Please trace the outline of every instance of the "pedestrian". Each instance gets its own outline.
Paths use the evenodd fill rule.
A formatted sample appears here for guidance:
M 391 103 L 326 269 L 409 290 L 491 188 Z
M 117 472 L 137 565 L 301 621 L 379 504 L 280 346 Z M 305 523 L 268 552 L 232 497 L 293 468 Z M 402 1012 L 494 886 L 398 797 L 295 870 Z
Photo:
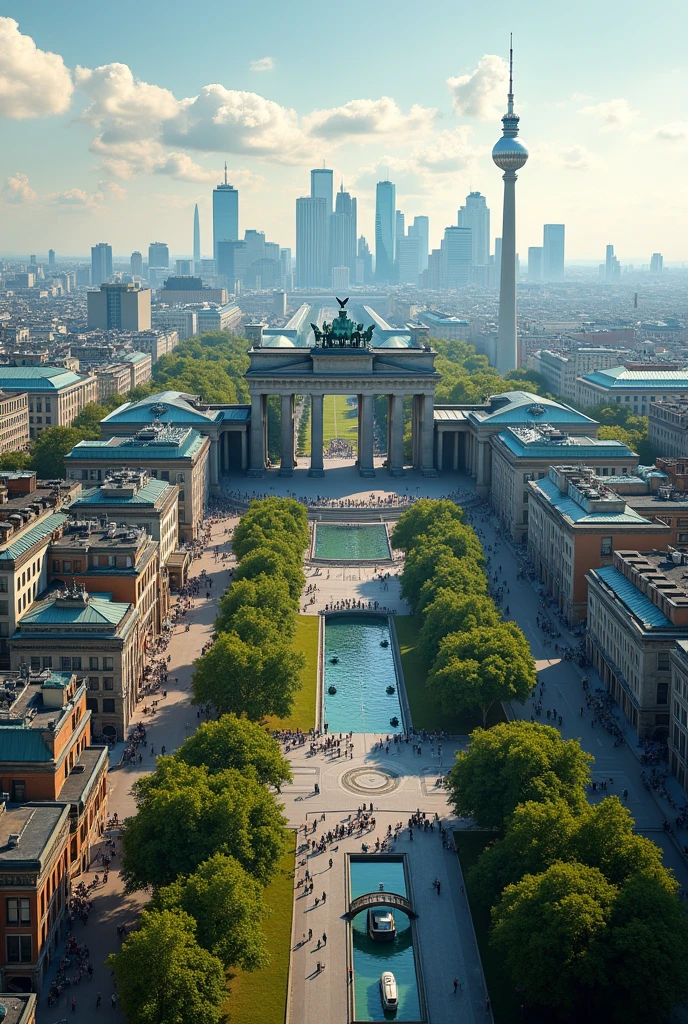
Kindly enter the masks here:
M 71 1012 L 75 1012 L 76 1010 L 76 998 L 72 996 L 71 1003 Z
M 111 1005 L 112 1009 L 116 1009 L 117 998 L 116 994 L 113 992 L 111 996 Z
M 97 995 L 96 1004 L 96 1008 L 99 1008 L 101 1005 L 101 995 L 99 992 Z
M 309 928 L 308 933 L 308 940 L 309 942 L 312 938 L 312 928 Z
M 489 996 L 487 996 L 485 1002 L 485 1013 L 489 1013 L 491 1008 L 491 1005 Z
M 453 981 L 453 990 L 455 995 L 456 995 L 458 987 L 458 978 L 455 977 Z
M 437 894 L 439 897 L 441 888 L 441 883 L 438 879 L 437 884 Z
M 324 891 L 323 890 L 322 899 L 323 904 L 326 902 L 327 896 L 326 892 Z
M 349 966 L 348 971 L 348 980 L 349 984 L 351 984 L 353 980 L 353 968 Z
M 327 944 L 327 936 L 325 932 L 324 932 L 322 936 L 323 945 L 326 946 Z

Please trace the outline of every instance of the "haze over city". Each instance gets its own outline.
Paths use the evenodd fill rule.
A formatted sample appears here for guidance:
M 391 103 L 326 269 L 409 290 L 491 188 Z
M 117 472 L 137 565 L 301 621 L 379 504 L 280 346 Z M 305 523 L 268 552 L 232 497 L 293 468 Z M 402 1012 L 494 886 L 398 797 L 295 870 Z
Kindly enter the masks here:
M 578 4 L 574 13 L 534 4 L 515 12 L 503 2 L 469 11 L 440 0 L 427 18 L 411 2 L 349 5 L 344 13 L 336 7 L 263 5 L 259 18 L 249 6 L 212 4 L 197 13 L 175 0 L 163 8 L 123 1 L 105 24 L 100 6 L 78 0 L 66 11 L 41 0 L 33 5 L 5 4 L 0 23 L 0 107 L 4 141 L 0 154 L 2 219 L 1 252 L 22 254 L 56 245 L 66 254 L 86 254 L 98 238 L 106 238 L 122 255 L 162 236 L 176 255 L 190 254 L 193 207 L 199 203 L 203 256 L 210 256 L 210 189 L 221 181 L 226 158 L 230 180 L 242 193 L 241 228 L 256 227 L 283 245 L 294 247 L 294 199 L 308 193 L 308 169 L 325 163 L 358 199 L 359 232 L 372 238 L 375 182 L 388 175 L 397 184 L 397 204 L 408 216 L 428 215 L 431 247 L 436 246 L 469 190 L 482 191 L 498 225 L 502 184 L 489 156 L 505 97 L 509 30 L 516 35 L 515 93 L 531 160 L 519 183 L 518 251 L 540 244 L 542 222 L 567 223 L 567 260 L 600 261 L 610 240 L 626 262 L 647 263 L 652 252 L 661 251 L 666 262 L 682 261 L 688 218 L 682 198 L 688 131 L 684 101 L 687 73 L 678 2 L 654 10 L 652 28 L 663 44 L 649 49 L 637 26 L 647 9 L 638 3 Z

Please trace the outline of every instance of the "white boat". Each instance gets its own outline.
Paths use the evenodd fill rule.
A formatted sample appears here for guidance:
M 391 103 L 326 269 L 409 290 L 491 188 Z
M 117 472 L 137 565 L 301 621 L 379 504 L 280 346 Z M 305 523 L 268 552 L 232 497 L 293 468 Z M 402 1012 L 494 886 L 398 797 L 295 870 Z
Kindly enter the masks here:
M 382 973 L 380 980 L 380 988 L 382 1005 L 385 1010 L 396 1010 L 398 1006 L 398 1002 L 397 985 L 396 980 L 392 972 L 386 971 Z
M 375 941 L 393 941 L 396 933 L 394 917 L 390 911 L 370 908 L 368 911 L 367 921 L 368 933 L 371 939 Z

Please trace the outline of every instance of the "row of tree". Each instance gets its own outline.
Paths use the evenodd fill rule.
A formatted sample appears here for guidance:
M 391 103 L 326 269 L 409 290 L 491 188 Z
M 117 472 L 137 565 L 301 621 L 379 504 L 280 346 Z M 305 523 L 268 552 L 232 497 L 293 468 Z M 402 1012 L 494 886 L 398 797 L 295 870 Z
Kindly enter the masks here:
M 431 666 L 426 685 L 447 714 L 481 710 L 484 725 L 495 703 L 512 700 L 522 702 L 527 698 L 536 682 L 535 667 L 526 638 L 514 622 L 504 622 L 489 593 L 482 548 L 473 528 L 464 523 L 463 510 L 452 501 L 424 499 L 416 503 L 402 515 L 392 535 L 392 546 L 407 553 L 401 581 L 401 594 L 423 618 L 419 642 L 423 655 Z
M 233 539 L 233 549 L 238 561 L 232 585 L 220 599 L 215 640 L 207 652 L 198 660 L 193 680 L 194 699 L 197 703 L 210 704 L 221 714 L 231 712 L 257 721 L 268 715 L 286 716 L 290 713 L 304 663 L 303 655 L 292 648 L 300 597 L 305 581 L 302 560 L 310 539 L 306 509 L 294 500 L 274 497 L 252 502 L 236 528 Z
M 688 914 L 679 899 L 676 878 L 662 864 L 662 851 L 652 841 L 638 834 L 629 809 L 614 795 L 591 807 L 586 796 L 593 759 L 575 740 L 564 740 L 556 729 L 536 723 L 516 721 L 473 732 L 468 750 L 460 753 L 447 781 L 452 804 L 459 815 L 471 817 L 478 826 L 498 831 L 466 878 L 473 897 L 492 912 L 491 942 L 502 957 L 525 1004 L 532 1009 L 531 1019 L 554 1021 L 605 1020 L 628 1024 L 665 1021 L 672 1008 L 688 995 Z
M 292 776 L 277 742 L 258 725 L 230 714 L 205 724 L 171 756 L 158 757 L 155 772 L 140 779 L 133 787 L 137 811 L 127 822 L 123 843 L 123 876 L 128 892 L 144 889 L 152 891 L 151 901 L 141 916 L 138 929 L 127 938 L 120 951 L 110 957 L 124 1011 L 130 1024 L 165 1024 L 182 1019 L 217 1024 L 226 995 L 225 971 L 238 967 L 250 971 L 265 966 L 269 959 L 261 925 L 268 914 L 263 889 L 274 875 L 288 839 L 286 824 L 273 790 Z

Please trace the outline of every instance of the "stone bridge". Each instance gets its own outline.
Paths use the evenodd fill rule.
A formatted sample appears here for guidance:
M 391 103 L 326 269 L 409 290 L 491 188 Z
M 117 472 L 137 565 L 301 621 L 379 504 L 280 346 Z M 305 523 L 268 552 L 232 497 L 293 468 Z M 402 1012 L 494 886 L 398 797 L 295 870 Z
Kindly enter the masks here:
M 410 900 L 406 897 L 396 893 L 381 891 L 377 891 L 362 895 L 351 901 L 348 912 L 344 916 L 350 920 L 363 910 L 378 907 L 386 907 L 393 910 L 400 910 L 410 918 L 414 919 L 418 917 Z

